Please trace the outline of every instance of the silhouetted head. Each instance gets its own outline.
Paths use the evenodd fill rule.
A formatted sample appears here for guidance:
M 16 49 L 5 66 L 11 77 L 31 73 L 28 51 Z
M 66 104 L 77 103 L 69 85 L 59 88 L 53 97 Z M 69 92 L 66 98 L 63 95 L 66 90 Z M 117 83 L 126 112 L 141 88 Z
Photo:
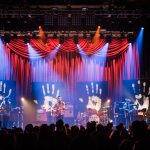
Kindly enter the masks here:
M 60 96 L 58 96 L 57 99 L 58 101 L 62 101 L 62 97 Z
M 64 125 L 64 123 L 62 119 L 58 119 L 60 120 L 57 120 L 56 125 L 57 130 L 59 130 L 63 129 Z

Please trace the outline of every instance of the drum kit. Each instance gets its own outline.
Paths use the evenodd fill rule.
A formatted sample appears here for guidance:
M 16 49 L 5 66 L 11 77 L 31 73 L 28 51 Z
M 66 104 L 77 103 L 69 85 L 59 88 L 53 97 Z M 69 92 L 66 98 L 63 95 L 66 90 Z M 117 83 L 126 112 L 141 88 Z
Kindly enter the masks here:
M 105 106 L 107 107 L 102 107 L 102 110 L 101 111 L 97 111 L 94 109 L 87 109 L 87 111 L 83 112 L 80 113 L 80 117 L 78 119 L 79 124 L 84 125 L 86 125 L 87 122 L 94 122 L 92 121 L 96 122 L 96 124 L 108 125 L 106 124 L 110 121 L 109 120 L 108 110 L 110 106 Z
M 126 123 L 126 122 L 128 119 L 129 117 L 130 122 L 134 121 L 134 119 L 135 121 L 138 115 L 138 105 L 134 103 L 134 101 L 130 99 L 125 98 L 123 101 L 118 101 L 114 102 L 113 110 L 114 118 L 114 124 L 116 125 L 121 122 Z

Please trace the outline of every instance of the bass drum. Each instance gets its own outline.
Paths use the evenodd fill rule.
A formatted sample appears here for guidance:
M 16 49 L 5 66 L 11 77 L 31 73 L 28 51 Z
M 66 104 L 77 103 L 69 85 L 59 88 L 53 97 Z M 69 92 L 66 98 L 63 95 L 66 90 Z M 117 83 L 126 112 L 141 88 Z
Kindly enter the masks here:
M 89 116 L 89 122 L 95 121 L 96 123 L 100 123 L 99 115 L 98 117 L 96 114 L 92 114 L 94 115 Z

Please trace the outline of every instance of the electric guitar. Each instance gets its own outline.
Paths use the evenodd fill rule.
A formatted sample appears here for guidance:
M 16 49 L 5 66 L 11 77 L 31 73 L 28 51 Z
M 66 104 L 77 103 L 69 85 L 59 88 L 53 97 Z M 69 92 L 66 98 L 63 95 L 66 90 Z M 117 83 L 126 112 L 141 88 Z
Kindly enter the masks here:
M 0 113 L 3 115 L 10 115 L 11 109 L 9 108 L 0 107 Z
M 59 115 L 64 115 L 65 113 L 65 104 L 63 103 L 57 104 L 59 103 L 55 104 L 53 108 L 52 109 L 52 113 L 51 113 L 53 117 L 57 117 Z

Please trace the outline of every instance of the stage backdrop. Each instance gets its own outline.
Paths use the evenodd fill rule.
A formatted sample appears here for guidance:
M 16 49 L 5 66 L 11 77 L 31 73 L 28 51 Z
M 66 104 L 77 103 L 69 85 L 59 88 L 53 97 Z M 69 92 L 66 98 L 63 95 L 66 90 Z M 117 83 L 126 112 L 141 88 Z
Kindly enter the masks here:
M 16 102 L 16 83 L 17 82 L 13 81 L 0 80 L 0 105 L 2 103 L 5 97 L 8 97 L 10 102 L 11 102 L 12 109 L 16 107 L 18 104 Z
M 88 101 L 88 97 L 96 96 L 100 98 L 102 103 L 101 102 L 101 106 L 102 108 L 102 104 L 108 99 L 109 99 L 108 94 L 108 82 L 80 82 L 78 83 L 77 84 L 77 92 L 75 102 L 74 100 L 75 114 L 77 114 L 79 112 L 86 112 L 87 110 L 86 105 L 87 107 Z
M 51 111 L 51 108 L 57 100 L 57 97 L 61 95 L 63 99 L 64 102 L 68 101 L 67 100 L 67 95 L 64 86 L 62 82 L 33 82 L 32 86 L 33 88 L 32 92 L 32 96 L 35 101 L 37 101 L 37 105 L 38 109 L 42 109 L 42 107 L 45 107 L 46 109 L 46 111 Z
M 143 79 L 139 80 L 127 80 L 123 81 L 123 98 L 129 99 L 131 102 L 132 103 L 136 103 L 137 101 L 138 105 L 138 109 L 141 110 L 144 108 L 146 108 L 149 112 L 150 110 L 150 101 L 149 103 L 150 99 L 150 81 L 145 79 L 146 80 Z

